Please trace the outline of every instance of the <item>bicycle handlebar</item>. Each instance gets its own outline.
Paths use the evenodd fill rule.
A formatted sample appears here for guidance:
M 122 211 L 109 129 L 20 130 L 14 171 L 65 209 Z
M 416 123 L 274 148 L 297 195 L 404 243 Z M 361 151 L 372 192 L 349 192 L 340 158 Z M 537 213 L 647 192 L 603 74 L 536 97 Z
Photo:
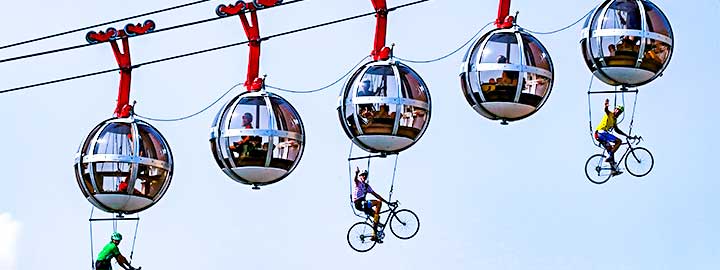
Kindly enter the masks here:
M 639 144 L 643 139 L 643 137 L 641 136 L 626 136 L 626 138 L 628 141 L 628 143 L 633 143 L 630 141 L 635 141 L 634 144 Z

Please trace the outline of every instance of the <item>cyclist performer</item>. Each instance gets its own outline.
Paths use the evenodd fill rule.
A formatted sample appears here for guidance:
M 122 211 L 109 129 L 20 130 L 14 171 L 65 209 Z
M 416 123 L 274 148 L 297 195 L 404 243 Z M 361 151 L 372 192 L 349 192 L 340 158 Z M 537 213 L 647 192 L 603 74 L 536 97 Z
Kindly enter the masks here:
M 111 270 L 111 259 L 115 258 L 117 262 L 123 269 L 130 270 L 140 270 L 141 267 L 136 268 L 132 267 L 126 259 L 120 252 L 118 246 L 122 240 L 122 236 L 119 232 L 114 232 L 111 236 L 111 240 L 102 250 L 98 255 L 95 265 L 95 270 Z
M 609 156 L 605 161 L 611 164 L 613 177 L 622 173 L 617 168 L 614 158 L 614 154 L 622 144 L 622 140 L 618 138 L 611 133 L 614 129 L 618 133 L 624 136 L 628 137 L 617 125 L 617 119 L 624 112 L 624 107 L 621 105 L 616 106 L 612 113 L 609 109 L 609 99 L 606 99 L 604 103 L 604 108 L 605 114 L 600 123 L 597 127 L 594 133 L 594 137 L 608 152 Z
M 375 236 L 379 220 L 379 215 L 381 210 L 382 202 L 384 202 L 392 206 L 394 204 L 387 201 L 374 191 L 367 182 L 368 172 L 366 169 L 361 173 L 358 166 L 356 168 L 354 180 L 355 185 L 352 196 L 353 201 L 356 209 L 365 213 L 368 215 L 373 216 L 373 238 L 371 239 L 382 243 L 382 241 Z M 366 200 L 366 196 L 369 193 L 380 200 Z

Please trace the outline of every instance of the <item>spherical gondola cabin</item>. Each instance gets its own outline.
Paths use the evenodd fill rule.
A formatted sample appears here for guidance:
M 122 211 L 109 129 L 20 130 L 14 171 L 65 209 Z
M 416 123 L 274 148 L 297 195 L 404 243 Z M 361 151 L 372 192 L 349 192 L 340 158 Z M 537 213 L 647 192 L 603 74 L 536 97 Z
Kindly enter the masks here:
M 212 125 L 210 142 L 213 154 L 218 165 L 224 173 L 234 180 L 244 184 L 253 185 L 253 189 L 280 181 L 291 173 L 300 161 L 304 150 L 305 136 L 303 123 L 298 113 L 293 106 L 280 96 L 263 90 L 254 92 L 246 92 L 230 100 L 217 115 Z
M 420 139 L 428 126 L 431 114 L 431 100 L 428 87 L 419 75 L 409 67 L 393 59 L 370 62 L 355 71 L 346 84 L 339 101 L 338 112 L 340 122 L 347 136 L 359 147 L 369 152 L 394 153 L 407 149 Z
M 642 0 L 607 0 L 595 9 L 585 22 L 582 32 L 581 49 L 583 56 L 588 67 L 598 79 L 610 85 L 617 86 L 640 86 L 648 83 L 660 76 L 669 63 L 673 49 L 673 34 L 669 21 L 662 11 L 650 1 Z
M 170 185 L 173 171 L 173 160 L 171 151 L 165 138 L 151 125 L 143 121 L 131 118 L 112 118 L 97 125 L 81 144 L 76 154 L 74 167 L 77 181 L 83 194 L 96 207 L 106 212 L 124 214 L 131 214 L 139 212 L 152 206 L 160 200 Z
M 503 124 L 528 117 L 540 109 L 547 99 L 552 89 L 554 73 L 552 60 L 547 50 L 535 37 L 516 26 L 514 27 L 506 29 L 498 28 L 487 33 L 475 42 L 465 56 L 460 75 L 462 88 L 467 101 L 481 115 L 492 120 L 501 120 Z

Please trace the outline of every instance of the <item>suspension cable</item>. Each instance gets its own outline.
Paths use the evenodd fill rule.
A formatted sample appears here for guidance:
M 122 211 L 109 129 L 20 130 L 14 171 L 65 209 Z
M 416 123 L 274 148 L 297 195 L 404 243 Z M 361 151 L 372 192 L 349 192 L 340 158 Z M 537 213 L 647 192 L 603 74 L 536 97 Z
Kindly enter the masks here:
M 393 193 L 395 180 L 396 176 L 397 164 L 399 156 L 399 153 L 397 153 L 395 157 L 394 167 L 393 172 L 392 178 L 390 192 L 389 190 L 388 202 L 391 202 Z
M 484 26 L 477 32 L 468 40 L 466 42 L 456 49 L 448 54 L 445 55 L 434 59 L 428 60 L 413 60 L 396 57 L 395 58 L 399 59 L 399 60 L 411 63 L 430 63 L 438 61 L 445 59 L 461 50 L 461 49 L 465 47 L 471 42 L 476 39 L 477 36 L 487 27 L 493 23 L 494 22 L 489 22 Z
M 2 63 L 14 61 L 29 58 L 66 51 L 73 50 L 96 45 L 108 42 L 110 42 L 110 40 L 104 42 L 90 43 L 72 46 L 40 52 L 24 55 L 4 59 L 0 59 L 0 63 Z M 126 38 L 131 38 L 141 36 L 146 36 L 152 34 L 186 27 L 209 22 L 226 18 L 231 17 L 230 15 L 226 17 L 214 17 L 197 21 L 182 24 L 160 29 L 152 31 L 142 35 L 133 36 L 129 36 Z M 263 10 L 277 7 L 293 3 L 299 2 L 305 0 L 295 0 L 268 7 L 263 7 L 256 10 Z M 245 10 L 246 13 L 251 11 Z
M 591 93 L 593 81 L 595 77 L 594 75 L 591 75 L 590 83 L 589 83 L 587 95 L 588 97 L 588 106 L 589 122 L 588 120 L 591 140 L 593 144 L 599 147 L 600 145 L 594 137 L 594 132 L 592 122 L 592 109 L 591 98 L 592 94 Z
M 122 70 L 119 68 L 112 69 L 74 76 L 66 78 L 29 85 L 8 89 L 0 90 L 0 94 L 46 85 L 72 80 L 87 77 L 113 72 Z M 245 41 L 203 50 L 165 58 L 134 65 L 130 68 L 137 68 L 143 66 L 177 59 L 224 49 L 249 43 L 249 41 Z M 269 36 L 261 39 L 263 41 L 273 38 L 296 33 L 316 28 L 322 27 L 368 16 L 375 15 L 377 12 L 370 12 L 368 13 L 362 14 L 346 18 L 311 26 L 285 32 Z M 425 2 L 430 0 L 419 0 L 417 1 L 405 4 L 388 9 L 388 12 L 413 5 Z
M 343 75 L 335 81 L 328 85 L 323 87 L 311 90 L 292 90 L 284 88 L 277 87 L 269 85 L 266 84 L 267 89 L 268 88 L 286 92 L 295 93 L 312 93 L 324 90 L 329 88 L 336 84 L 349 75 L 360 65 L 366 61 L 370 56 L 369 54 L 362 59 L 354 66 L 350 69 Z
M 524 30 L 527 31 L 527 32 L 540 35 L 544 35 L 557 33 L 565 30 L 575 25 L 580 22 L 591 14 L 595 9 L 596 8 L 593 8 L 589 11 L 583 16 L 576 21 L 571 24 L 556 30 L 546 32 L 542 32 L 534 31 L 527 29 Z
M 243 85 L 243 83 L 240 83 L 236 84 L 230 88 L 214 101 L 201 110 L 192 114 L 186 116 L 175 118 L 164 119 L 160 118 L 156 118 L 146 117 L 139 114 L 134 114 L 138 117 L 144 119 L 153 121 L 170 122 L 185 120 L 191 118 L 200 114 L 204 112 L 213 106 L 217 103 L 225 96 L 238 86 Z
M 35 42 L 43 40 L 61 36 L 73 33 L 96 28 L 102 26 L 116 23 L 137 18 L 146 16 L 165 12 L 180 8 L 187 7 L 206 2 L 211 0 L 201 0 L 167 8 L 145 13 L 124 18 L 110 21 L 89 26 L 67 31 L 36 38 L 15 43 L 6 45 L 0 46 L 0 50 L 21 45 Z
M 633 106 L 633 109 L 631 117 L 631 121 L 629 126 L 628 135 L 631 135 L 632 133 L 633 126 L 634 122 L 635 112 L 637 110 L 635 110 L 639 93 L 640 92 L 636 92 L 635 95 Z
M 352 159 L 352 155 L 354 144 L 353 142 L 350 142 L 350 148 L 348 158 L 348 179 L 350 179 L 350 197 L 349 195 L 351 209 L 353 212 L 353 214 L 360 218 L 364 218 L 364 216 L 360 214 L 358 214 L 354 206 L 353 195 L 354 190 L 353 188 L 354 182 L 354 178 L 352 172 L 352 164 L 350 160 L 351 157 Z
M 94 253 L 93 234 L 93 229 L 92 222 L 93 224 L 92 218 L 93 220 L 94 207 L 91 207 L 90 219 L 89 223 L 90 233 L 90 240 L 91 260 L 91 269 L 95 270 L 95 260 Z
M 130 263 L 132 263 L 135 246 L 137 233 L 138 231 L 139 223 L 140 219 L 140 215 L 138 213 L 136 222 L 135 231 L 133 238 L 131 252 L 129 257 L 130 259 Z

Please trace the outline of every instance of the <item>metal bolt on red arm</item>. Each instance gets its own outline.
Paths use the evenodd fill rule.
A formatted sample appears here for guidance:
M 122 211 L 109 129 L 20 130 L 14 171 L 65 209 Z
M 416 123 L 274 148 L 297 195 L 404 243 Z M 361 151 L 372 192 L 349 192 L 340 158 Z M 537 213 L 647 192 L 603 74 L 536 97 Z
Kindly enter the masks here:
M 113 28 L 109 28 L 105 31 L 97 32 L 93 31 L 86 33 L 86 40 L 92 44 L 96 43 L 109 42 L 112 48 L 115 58 L 120 69 L 120 80 L 117 104 L 114 112 L 114 116 L 120 118 L 126 118 L 130 116 L 133 107 L 129 103 L 129 97 L 130 91 L 132 66 L 131 61 L 128 37 L 140 35 L 148 33 L 155 29 L 155 22 L 148 20 L 141 24 L 127 24 L 124 29 L 120 30 Z M 122 40 L 123 49 L 121 51 L 117 43 L 118 38 Z
M 246 3 L 239 0 L 236 4 L 224 5 L 219 5 L 216 9 L 216 14 L 221 17 L 225 17 L 229 16 L 238 15 L 240 19 L 249 42 L 249 58 L 247 76 L 245 84 L 248 91 L 258 91 L 262 89 L 264 83 L 264 79 L 259 77 L 259 67 L 261 38 L 259 32 L 259 27 L 257 13 L 257 8 L 271 7 L 281 3 L 281 0 L 257 0 L 251 3 Z M 245 14 L 246 10 L 250 12 L 250 21 Z
M 385 46 L 386 38 L 387 22 L 387 18 L 388 12 L 387 7 L 386 0 L 371 0 L 376 12 L 376 27 L 373 52 L 372 50 L 371 54 L 375 61 L 380 60 L 385 60 L 390 59 L 391 49 Z
M 512 27 L 514 23 L 514 17 L 509 15 L 511 0 L 500 0 L 499 5 L 498 12 L 498 16 L 495 22 L 495 27 L 500 28 L 506 29 Z

